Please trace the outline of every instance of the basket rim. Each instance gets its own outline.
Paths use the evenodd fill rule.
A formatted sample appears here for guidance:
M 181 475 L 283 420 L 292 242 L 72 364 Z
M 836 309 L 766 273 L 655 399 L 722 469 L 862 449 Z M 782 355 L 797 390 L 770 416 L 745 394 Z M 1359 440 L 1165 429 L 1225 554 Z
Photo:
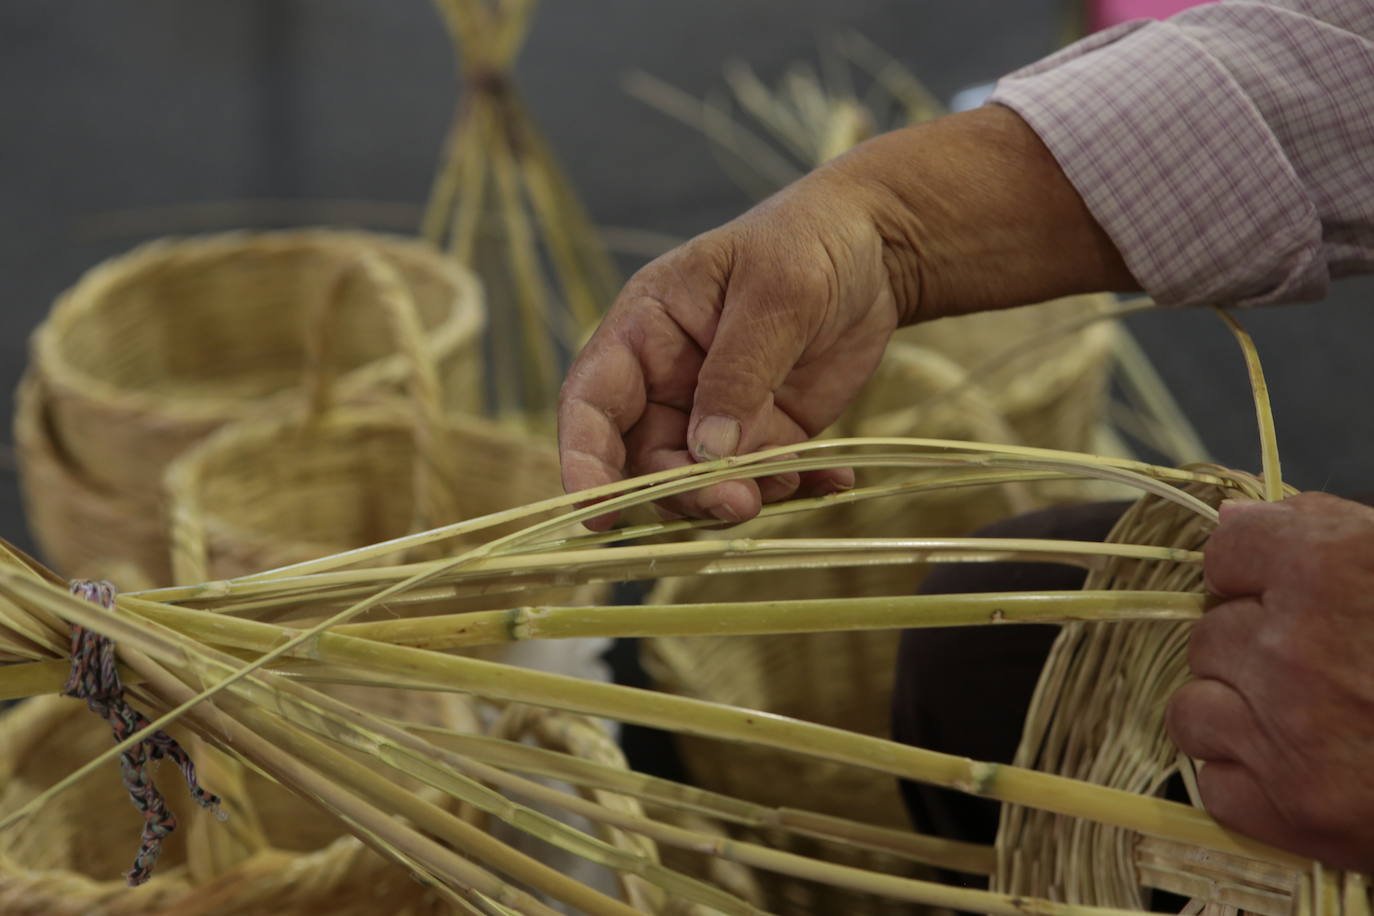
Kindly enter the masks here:
M 265 251 L 344 248 L 363 244 L 420 264 L 450 285 L 454 295 L 447 315 L 433 328 L 426 329 L 426 347 L 439 359 L 481 334 L 486 322 L 483 289 L 475 274 L 419 238 L 361 230 L 313 227 L 276 230 L 245 229 L 201 235 L 172 236 L 151 240 L 105 260 L 85 272 L 73 285 L 59 294 L 50 313 L 30 336 L 30 365 L 45 381 L 48 398 L 96 402 L 113 411 L 157 416 L 165 421 L 222 422 L 251 416 L 262 409 L 262 399 L 245 400 L 234 396 L 182 398 L 119 385 L 77 367 L 64 357 L 63 344 L 70 328 L 99 310 L 109 288 L 135 277 L 171 255 L 188 259 L 216 259 L 254 248 Z M 409 369 L 403 354 L 393 353 L 359 366 L 344 375 L 338 382 L 341 392 L 366 388 L 404 377 Z
M 206 549 L 211 534 L 254 542 L 266 548 L 319 546 L 321 555 L 338 551 L 339 545 L 280 537 L 264 531 L 245 528 L 210 512 L 203 502 L 203 488 L 212 458 L 244 449 L 261 456 L 284 436 L 311 429 L 322 432 L 373 427 L 413 434 L 416 421 L 407 401 L 400 397 L 387 397 L 364 403 L 337 404 L 322 416 L 311 419 L 303 406 L 283 414 L 263 414 L 225 425 L 190 447 L 170 463 L 163 475 L 162 490 L 170 527 L 169 533 L 173 554 L 186 549 L 181 532 L 198 531 L 203 536 L 197 550 Z M 535 453 L 542 452 L 556 466 L 556 451 L 550 442 L 477 415 L 448 412 L 442 416 L 440 432 L 472 435 L 489 443 L 496 442 Z

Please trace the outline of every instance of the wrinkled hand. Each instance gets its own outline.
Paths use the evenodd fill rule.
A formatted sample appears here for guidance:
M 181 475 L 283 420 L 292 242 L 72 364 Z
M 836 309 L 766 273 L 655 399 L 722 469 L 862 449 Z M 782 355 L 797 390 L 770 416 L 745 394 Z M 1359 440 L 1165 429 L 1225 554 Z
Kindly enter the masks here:
M 1176 693 L 1168 709 L 1168 731 L 1182 751 L 1206 762 L 1198 775 L 1203 804 L 1220 822 L 1240 832 L 1336 866 L 1374 873 L 1374 508 L 1310 492 L 1278 503 L 1224 504 L 1220 524 L 1206 545 L 1204 566 L 1209 590 L 1224 600 L 1205 615 L 1192 634 L 1188 660 L 1195 678 Z
M 834 421 L 872 373 L 899 320 L 898 300 L 875 219 L 862 191 L 838 174 L 813 174 L 738 219 L 662 256 L 634 275 L 570 371 L 561 396 L 559 423 L 565 486 L 571 491 L 694 462 L 804 441 Z M 852 486 L 852 472 L 838 469 L 718 484 L 665 502 L 663 508 L 674 513 L 736 522 L 757 515 L 761 503 L 788 497 L 800 489 L 818 493 Z
M 802 179 L 737 219 L 657 259 L 632 278 L 570 370 L 560 398 L 559 435 L 565 488 L 574 492 L 639 474 L 806 440 L 835 420 L 872 373 L 896 325 L 956 313 L 1015 306 L 1077 292 L 1137 288 L 1122 258 L 1049 152 L 1026 123 L 1010 110 L 993 105 L 877 137 Z M 825 492 L 853 485 L 850 471 L 832 470 L 718 484 L 666 502 L 668 512 L 732 522 L 755 516 L 762 503 L 803 492 Z M 614 521 L 607 515 L 591 525 L 603 529 Z

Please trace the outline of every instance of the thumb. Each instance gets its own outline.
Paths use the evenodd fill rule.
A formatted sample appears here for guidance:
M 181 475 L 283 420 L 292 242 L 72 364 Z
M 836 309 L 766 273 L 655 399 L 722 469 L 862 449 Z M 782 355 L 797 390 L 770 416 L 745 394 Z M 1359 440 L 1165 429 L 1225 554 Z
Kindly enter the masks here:
M 768 441 L 776 392 L 801 357 L 806 345 L 802 332 L 803 322 L 796 317 L 796 299 L 789 297 L 779 285 L 736 282 L 728 289 L 718 326 L 705 355 L 698 377 L 688 432 L 688 446 L 696 460 L 707 460 L 739 454 L 777 443 Z

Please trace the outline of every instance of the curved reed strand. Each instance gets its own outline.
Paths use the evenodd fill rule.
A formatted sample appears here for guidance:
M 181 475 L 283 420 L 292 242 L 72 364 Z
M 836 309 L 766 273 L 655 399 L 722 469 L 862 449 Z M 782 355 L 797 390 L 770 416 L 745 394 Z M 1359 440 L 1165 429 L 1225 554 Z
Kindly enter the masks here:
M 1261 451 L 1265 501 L 1277 501 L 1283 499 L 1284 493 L 1276 431 L 1268 388 L 1258 354 L 1252 338 L 1239 322 L 1227 311 L 1216 309 L 1217 313 L 1232 332 L 1243 354 L 1251 387 L 1256 414 Z

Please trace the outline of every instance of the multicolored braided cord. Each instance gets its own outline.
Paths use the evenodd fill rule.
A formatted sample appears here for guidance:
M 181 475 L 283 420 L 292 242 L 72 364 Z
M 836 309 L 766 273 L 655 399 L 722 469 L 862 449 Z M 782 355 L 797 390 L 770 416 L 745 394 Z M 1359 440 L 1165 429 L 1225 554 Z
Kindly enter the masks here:
M 189 756 L 170 735 L 158 730 L 122 754 L 120 759 L 124 784 L 133 803 L 144 819 L 140 848 L 127 878 L 129 886 L 141 885 L 150 877 L 160 852 L 163 839 L 176 828 L 177 822 L 153 781 L 149 769 L 154 761 L 164 758 L 172 760 L 181 769 L 193 797 L 200 805 L 219 814 L 219 797 L 206 791 L 198 784 L 195 767 Z M 117 743 L 150 724 L 148 719 L 125 701 L 117 667 L 114 643 L 107 637 L 74 625 L 72 635 L 72 672 L 62 691 L 65 695 L 86 699 L 89 709 L 108 721 Z M 71 593 L 112 611 L 116 590 L 110 583 L 76 579 L 71 585 Z

